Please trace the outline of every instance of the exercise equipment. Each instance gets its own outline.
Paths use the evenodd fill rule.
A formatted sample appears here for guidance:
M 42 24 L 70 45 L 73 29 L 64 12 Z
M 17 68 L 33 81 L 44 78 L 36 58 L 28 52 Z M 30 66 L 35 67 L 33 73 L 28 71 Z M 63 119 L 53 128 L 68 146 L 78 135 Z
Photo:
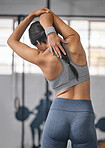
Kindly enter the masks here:
M 102 118 L 101 117 L 95 125 L 95 127 L 100 129 L 101 131 L 105 132 L 105 117 Z

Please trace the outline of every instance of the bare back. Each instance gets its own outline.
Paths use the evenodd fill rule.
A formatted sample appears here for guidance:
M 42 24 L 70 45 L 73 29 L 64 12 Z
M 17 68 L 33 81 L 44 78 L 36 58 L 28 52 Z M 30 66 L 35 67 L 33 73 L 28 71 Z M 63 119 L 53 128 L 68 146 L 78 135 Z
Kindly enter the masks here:
M 90 80 L 86 80 L 88 81 L 83 82 L 71 87 L 64 90 L 56 93 L 56 97 L 59 97 L 71 99 L 88 99 L 89 101 L 90 97 Z M 46 50 L 42 55 L 43 55 L 45 60 L 47 59 L 47 61 L 46 61 L 44 66 L 40 66 L 40 67 L 42 70 L 47 80 L 52 80 L 58 77 L 62 71 L 63 68 L 61 63 L 57 57 L 56 56 L 52 56 L 50 52 Z M 72 47 L 71 45 L 71 41 L 67 46 L 71 57 L 73 62 L 78 65 L 85 65 L 86 63 L 86 55 L 81 43 L 79 43 L 78 48 L 78 52 L 73 52 L 74 50 L 75 47 L 76 49 L 76 43 L 74 47 L 72 43 Z

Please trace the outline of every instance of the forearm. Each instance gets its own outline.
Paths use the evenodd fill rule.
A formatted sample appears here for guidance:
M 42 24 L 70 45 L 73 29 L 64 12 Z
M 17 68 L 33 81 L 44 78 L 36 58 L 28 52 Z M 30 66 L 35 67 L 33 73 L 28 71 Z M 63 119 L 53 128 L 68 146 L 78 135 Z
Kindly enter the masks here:
M 13 40 L 18 41 L 19 41 L 23 34 L 26 29 L 31 22 L 35 17 L 36 16 L 32 13 L 31 13 L 19 24 L 11 35 L 8 40 L 8 42 Z
M 56 30 L 59 34 L 63 36 L 64 40 L 65 39 L 69 36 L 75 36 L 73 35 L 78 36 L 78 33 L 76 31 L 66 24 L 57 16 L 51 11 L 47 14 L 42 14 L 40 17 L 40 22 L 44 29 L 48 28 L 46 27 L 54 26 Z
M 63 48 L 60 43 L 62 42 L 65 43 L 67 42 L 65 41 L 57 35 L 55 29 L 54 31 L 52 27 L 52 31 L 51 28 L 49 30 L 49 31 L 46 29 L 52 26 L 53 26 L 54 22 L 53 14 L 49 11 L 50 12 L 46 14 L 42 14 L 40 17 L 40 23 L 42 26 L 46 31 L 45 32 L 47 36 L 47 40 L 49 45 L 50 50 L 51 48 L 51 53 L 53 54 L 55 52 L 57 56 L 60 56 L 60 59 L 62 57 L 59 49 L 61 49 L 64 54 L 66 54 L 64 49 Z M 51 33 L 49 32 L 51 31 Z M 53 31 L 53 34 L 52 32 Z

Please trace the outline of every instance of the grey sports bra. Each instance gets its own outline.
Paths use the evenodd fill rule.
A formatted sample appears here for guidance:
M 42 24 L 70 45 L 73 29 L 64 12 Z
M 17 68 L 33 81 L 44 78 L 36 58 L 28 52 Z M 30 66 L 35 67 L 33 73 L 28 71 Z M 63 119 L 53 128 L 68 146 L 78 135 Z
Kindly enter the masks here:
M 48 81 L 50 85 L 53 89 L 56 92 L 54 93 L 59 92 L 68 88 L 75 85 L 83 82 L 90 79 L 90 77 L 87 62 L 86 65 L 78 65 L 73 62 L 70 56 L 67 46 L 67 44 L 65 44 L 65 49 L 68 56 L 71 64 L 75 67 L 78 72 L 78 81 L 76 78 L 70 67 L 71 66 L 62 59 L 58 57 L 58 58 L 62 64 L 63 68 L 62 71 L 58 77 L 52 80 L 48 80 Z M 50 50 L 49 47 L 47 50 L 51 51 Z

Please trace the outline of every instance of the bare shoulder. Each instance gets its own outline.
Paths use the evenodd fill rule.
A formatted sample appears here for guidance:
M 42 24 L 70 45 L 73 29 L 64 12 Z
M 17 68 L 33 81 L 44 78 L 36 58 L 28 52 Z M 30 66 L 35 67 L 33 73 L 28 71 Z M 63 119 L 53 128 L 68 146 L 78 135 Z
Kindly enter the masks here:
M 46 52 L 42 52 L 40 55 L 40 61 L 41 61 L 39 65 L 38 65 L 42 71 L 44 75 L 46 78 L 46 79 L 50 80 L 54 79 L 61 73 L 62 69 L 62 64 L 61 63 L 56 56 L 51 54 L 49 51 L 44 51 Z
M 54 56 L 52 56 L 51 52 L 47 50 L 45 51 L 40 51 L 39 58 L 38 66 L 43 67 L 44 67 L 50 64 L 56 60 L 57 58 Z

